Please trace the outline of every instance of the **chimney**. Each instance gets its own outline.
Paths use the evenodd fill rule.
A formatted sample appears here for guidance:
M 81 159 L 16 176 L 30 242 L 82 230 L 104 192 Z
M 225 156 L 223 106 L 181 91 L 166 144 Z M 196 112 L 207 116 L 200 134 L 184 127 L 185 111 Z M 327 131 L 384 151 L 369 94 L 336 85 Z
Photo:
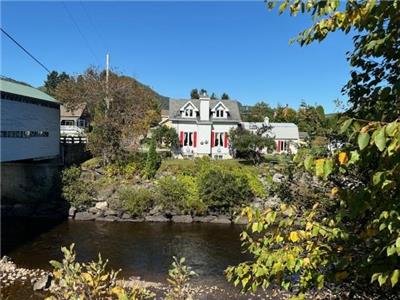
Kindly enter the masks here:
M 203 121 L 209 121 L 210 111 L 210 99 L 207 94 L 206 92 L 201 95 L 200 96 L 200 120 Z

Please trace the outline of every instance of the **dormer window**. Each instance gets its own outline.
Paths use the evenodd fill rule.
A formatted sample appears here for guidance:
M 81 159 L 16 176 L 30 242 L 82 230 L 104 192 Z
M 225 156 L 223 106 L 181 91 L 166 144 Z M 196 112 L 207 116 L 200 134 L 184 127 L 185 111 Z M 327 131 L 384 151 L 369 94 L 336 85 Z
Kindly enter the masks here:
M 221 102 L 219 102 L 211 111 L 214 118 L 227 118 L 229 114 L 229 111 L 227 107 Z
M 218 118 L 223 118 L 224 116 L 224 110 L 223 109 L 219 109 L 217 110 L 216 111 L 216 115 L 214 115 Z
M 188 107 L 185 111 L 185 116 L 188 117 L 193 117 L 193 109 L 189 108 Z
M 189 101 L 180 109 L 181 117 L 186 118 L 195 118 L 197 115 L 198 109 L 193 104 L 191 101 Z

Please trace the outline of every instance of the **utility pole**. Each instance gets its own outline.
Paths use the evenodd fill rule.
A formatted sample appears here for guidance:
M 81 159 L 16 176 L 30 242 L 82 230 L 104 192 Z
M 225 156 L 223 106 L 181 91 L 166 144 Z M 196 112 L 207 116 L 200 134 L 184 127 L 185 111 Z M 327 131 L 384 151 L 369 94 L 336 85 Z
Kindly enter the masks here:
M 109 63 L 110 57 L 109 52 L 107 52 L 106 57 L 106 108 L 108 112 L 110 104 L 109 93 Z

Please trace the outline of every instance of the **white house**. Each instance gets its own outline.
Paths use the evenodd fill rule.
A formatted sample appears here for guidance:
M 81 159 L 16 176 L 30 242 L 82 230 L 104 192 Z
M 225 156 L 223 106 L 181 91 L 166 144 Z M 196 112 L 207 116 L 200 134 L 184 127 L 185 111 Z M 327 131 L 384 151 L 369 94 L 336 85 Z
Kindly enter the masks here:
M 1 135 L 0 142 L 1 146 L 0 161 L 5 162 L 21 160 L 36 159 L 34 160 L 53 158 L 59 156 L 60 144 L 60 103 L 50 96 L 32 87 L 22 84 L 0 79 L 1 103 Z
M 293 123 L 270 123 L 267 116 L 263 122 L 242 122 L 242 127 L 254 133 L 261 131 L 263 132 L 262 135 L 267 136 L 275 140 L 275 153 L 289 153 L 293 154 L 297 153 L 299 142 L 299 131 L 297 126 Z M 263 130 L 265 127 L 265 131 Z
M 182 100 L 170 100 L 169 105 L 169 119 L 179 135 L 180 143 L 180 147 L 174 155 L 181 157 L 210 156 L 215 159 L 221 159 L 232 158 L 229 143 L 228 133 L 232 128 L 236 128 L 241 123 L 238 102 L 233 100 L 212 100 L 206 95 L 202 95 L 200 99 Z
M 90 121 L 88 113 L 86 104 L 81 104 L 73 110 L 68 109 L 66 106 L 62 105 L 60 107 L 60 124 L 61 136 L 85 136 L 85 131 L 89 126 Z

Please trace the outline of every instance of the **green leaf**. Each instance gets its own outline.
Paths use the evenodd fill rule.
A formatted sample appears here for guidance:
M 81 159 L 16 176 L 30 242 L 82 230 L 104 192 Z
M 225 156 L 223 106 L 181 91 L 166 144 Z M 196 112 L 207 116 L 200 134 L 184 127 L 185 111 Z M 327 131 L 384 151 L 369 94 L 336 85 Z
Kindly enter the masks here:
M 386 145 L 386 139 L 385 130 L 384 128 L 380 128 L 377 133 L 374 139 L 374 141 L 379 150 L 382 151 L 385 149 Z
M 304 161 L 304 166 L 307 171 L 311 170 L 313 166 L 313 157 L 311 156 L 307 156 L 305 160 Z
M 378 281 L 380 286 L 381 286 L 387 281 L 388 277 L 388 275 L 386 274 L 380 274 L 378 277 Z
M 350 152 L 351 156 L 349 161 L 348 164 L 349 165 L 354 164 L 358 161 L 359 161 L 360 156 L 358 151 L 356 150 Z
M 397 270 L 394 270 L 391 276 L 391 279 L 390 277 L 392 287 L 394 287 L 397 283 L 399 278 L 400 272 L 400 270 L 399 269 L 395 269 Z
M 386 133 L 389 137 L 393 137 L 395 135 L 395 131 L 398 124 L 397 121 L 396 121 L 389 123 L 386 127 Z
M 346 132 L 349 127 L 353 121 L 353 119 L 349 119 L 345 121 L 344 121 L 342 125 L 339 133 L 343 133 Z
M 376 185 L 380 184 L 382 181 L 384 177 L 383 178 L 384 172 L 376 172 L 373 176 L 373 184 Z
M 358 136 L 358 145 L 361 151 L 362 150 L 368 145 L 368 144 L 370 140 L 370 136 L 368 132 L 361 132 Z
M 326 161 L 325 159 L 324 168 L 324 179 L 327 179 L 330 174 L 332 173 L 333 167 L 333 161 L 331 159 L 327 159 Z

